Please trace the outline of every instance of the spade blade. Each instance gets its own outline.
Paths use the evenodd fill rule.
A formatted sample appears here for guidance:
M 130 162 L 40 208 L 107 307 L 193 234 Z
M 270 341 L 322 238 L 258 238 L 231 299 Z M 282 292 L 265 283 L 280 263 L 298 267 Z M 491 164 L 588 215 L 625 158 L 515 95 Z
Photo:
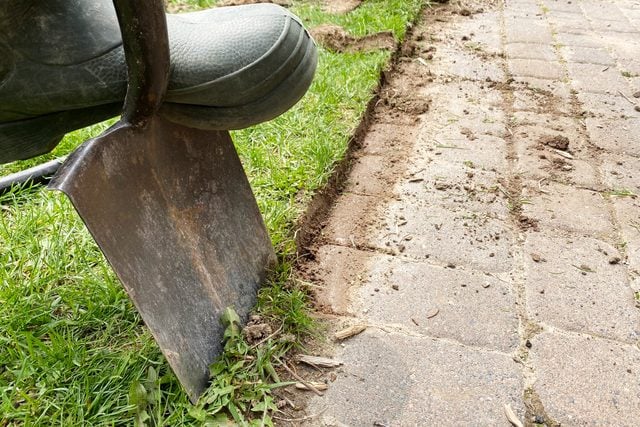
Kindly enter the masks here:
M 254 197 L 228 132 L 199 130 L 173 123 L 154 115 L 144 127 L 137 127 L 121 121 L 97 138 L 88 141 L 69 157 L 49 186 L 67 194 L 125 288 L 192 401 L 196 400 L 206 387 L 209 375 L 208 367 L 222 349 L 223 327 L 219 318 L 226 307 L 232 306 L 244 318 L 256 301 L 257 289 L 276 257 Z

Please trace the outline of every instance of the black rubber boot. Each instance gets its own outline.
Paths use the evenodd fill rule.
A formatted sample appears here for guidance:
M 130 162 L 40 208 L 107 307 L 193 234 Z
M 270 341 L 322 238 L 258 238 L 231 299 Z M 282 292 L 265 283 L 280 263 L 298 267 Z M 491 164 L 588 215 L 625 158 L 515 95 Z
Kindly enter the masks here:
M 111 0 L 4 0 L 0 5 L 0 143 L 0 163 L 32 157 L 50 151 L 67 132 L 95 123 L 118 114 L 126 91 L 126 69 L 119 28 Z M 212 129 L 239 129 L 276 117 L 297 102 L 307 90 L 314 75 L 317 59 L 315 45 L 297 18 L 284 8 L 271 4 L 257 4 L 245 6 L 218 8 L 200 12 L 167 16 L 172 62 L 169 88 L 163 112 L 168 118 L 196 127 Z

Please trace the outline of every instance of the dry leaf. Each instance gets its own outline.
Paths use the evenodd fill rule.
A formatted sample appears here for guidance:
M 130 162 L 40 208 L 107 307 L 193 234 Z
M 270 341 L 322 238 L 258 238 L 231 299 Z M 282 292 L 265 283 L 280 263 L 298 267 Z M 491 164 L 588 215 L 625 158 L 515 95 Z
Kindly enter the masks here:
M 327 368 L 334 368 L 339 366 L 343 364 L 342 361 L 329 358 L 307 355 L 298 355 L 297 359 L 301 362 L 313 366 L 317 366 Z
M 569 159 L 574 159 L 573 155 L 565 151 L 556 149 L 553 149 L 554 152 L 563 157 Z
M 354 325 L 335 333 L 335 338 L 338 340 L 343 340 L 348 338 L 359 334 L 365 330 L 366 330 L 367 326 L 365 325 Z
M 515 414 L 509 404 L 505 404 L 504 407 L 504 411 L 507 418 L 510 423 L 515 427 L 524 427 L 524 425 L 523 424 Z
M 312 386 L 316 389 L 320 391 L 324 391 L 328 389 L 328 385 L 322 382 L 307 382 L 308 384 Z M 306 385 L 302 383 L 299 382 L 295 384 L 296 389 L 307 390 L 313 390 Z

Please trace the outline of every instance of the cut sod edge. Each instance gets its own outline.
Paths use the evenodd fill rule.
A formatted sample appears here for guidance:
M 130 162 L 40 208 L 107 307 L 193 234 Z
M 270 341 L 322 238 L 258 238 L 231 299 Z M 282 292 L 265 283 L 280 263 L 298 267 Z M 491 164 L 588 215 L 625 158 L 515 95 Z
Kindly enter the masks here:
M 326 224 L 334 204 L 343 191 L 355 161 L 363 146 L 363 142 L 373 122 L 372 117 L 377 104 L 380 100 L 382 91 L 387 84 L 387 75 L 391 75 L 396 71 L 404 44 L 411 39 L 415 25 L 430 2 L 424 1 L 414 20 L 408 24 L 402 43 L 397 43 L 387 68 L 381 70 L 378 84 L 363 114 L 360 122 L 349 139 L 346 151 L 343 158 L 336 163 L 334 170 L 326 184 L 314 194 L 304 213 L 298 222 L 296 235 L 297 257 L 294 266 L 296 270 L 311 259 L 321 231 Z

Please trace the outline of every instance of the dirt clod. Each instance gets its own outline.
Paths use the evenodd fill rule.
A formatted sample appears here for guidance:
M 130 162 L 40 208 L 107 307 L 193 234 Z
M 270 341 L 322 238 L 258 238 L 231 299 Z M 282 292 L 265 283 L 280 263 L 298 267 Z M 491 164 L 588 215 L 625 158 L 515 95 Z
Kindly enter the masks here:
M 269 336 L 273 332 L 271 326 L 265 323 L 259 323 L 257 324 L 250 324 L 245 327 L 243 331 L 247 341 L 251 344 L 255 343 Z
M 338 25 L 324 24 L 310 30 L 313 38 L 326 48 L 333 51 L 341 53 L 346 52 L 355 52 L 370 51 L 380 49 L 393 49 L 396 44 L 393 33 L 389 31 L 385 31 L 361 37 L 356 37 L 351 35 Z
M 428 112 L 430 107 L 430 100 L 415 96 L 415 88 L 405 84 L 399 84 L 393 88 L 388 87 L 384 88 L 381 93 L 381 105 L 388 107 L 384 113 L 389 114 L 397 114 L 404 117 L 417 116 Z
M 518 218 L 518 222 L 520 227 L 522 230 L 526 230 L 530 229 L 534 231 L 539 231 L 539 220 L 535 219 L 522 215 L 521 214 Z
M 435 189 L 441 191 L 447 190 L 452 187 L 451 186 L 450 184 L 444 182 L 436 181 L 434 185 Z
M 568 150 L 570 141 L 567 137 L 560 135 L 556 135 L 554 136 L 544 136 L 540 138 L 539 142 L 542 144 L 556 149 L 565 151 Z

